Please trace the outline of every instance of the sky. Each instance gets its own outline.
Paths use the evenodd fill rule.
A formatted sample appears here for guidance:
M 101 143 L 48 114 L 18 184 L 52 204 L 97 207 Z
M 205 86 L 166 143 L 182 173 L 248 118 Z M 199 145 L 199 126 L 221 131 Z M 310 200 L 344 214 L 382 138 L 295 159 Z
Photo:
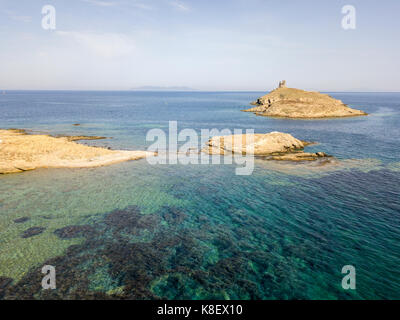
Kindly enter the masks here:
M 272 0 L 36 0 L 0 0 L 0 90 L 124 90 L 144 86 L 185 86 L 200 90 L 243 90 L 266 91 L 277 87 L 279 80 L 287 80 L 288 86 L 309 90 L 330 91 L 400 91 L 400 0 Z M 56 9 L 55 30 L 42 28 L 42 7 L 50 4 Z M 344 5 L 354 5 L 356 21 L 355 29 L 343 29 L 342 24 Z

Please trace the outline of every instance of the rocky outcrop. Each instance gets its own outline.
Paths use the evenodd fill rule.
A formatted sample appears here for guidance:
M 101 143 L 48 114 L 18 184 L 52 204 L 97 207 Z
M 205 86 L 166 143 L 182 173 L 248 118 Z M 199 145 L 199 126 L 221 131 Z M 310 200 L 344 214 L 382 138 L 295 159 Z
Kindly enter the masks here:
M 13 173 L 21 172 L 41 168 L 83 168 L 103 166 L 130 160 L 136 160 L 156 155 L 154 153 L 143 151 L 110 150 L 103 148 L 87 146 L 73 142 L 73 140 L 80 140 L 87 137 L 58 138 L 45 135 L 31 135 L 27 134 L 22 130 L 0 130 L 0 174 Z
M 293 88 L 286 88 L 286 81 L 279 82 L 279 87 L 268 94 L 258 99 L 252 103 L 256 107 L 242 111 L 255 113 L 256 115 L 273 117 L 294 118 L 301 118 L 305 119 L 310 118 L 350 117 L 367 115 L 368 114 L 360 110 L 353 109 L 349 107 L 341 101 L 333 98 L 328 95 L 317 92 L 311 92 Z
M 318 159 L 330 157 L 330 156 L 323 152 L 312 153 L 298 152 L 296 153 L 291 153 L 283 155 L 273 155 L 267 158 L 269 160 L 293 161 L 311 161 L 318 160 Z
M 311 144 L 310 142 L 306 142 L 295 138 L 290 134 L 278 132 L 270 132 L 272 133 L 260 134 L 246 134 L 240 135 L 218 136 L 212 138 L 208 141 L 207 145 L 202 151 L 209 154 L 218 155 L 226 155 L 231 153 L 235 154 L 247 154 L 264 157 L 268 160 L 304 161 L 312 161 L 330 156 L 322 152 L 312 153 L 306 153 L 303 151 L 304 147 Z

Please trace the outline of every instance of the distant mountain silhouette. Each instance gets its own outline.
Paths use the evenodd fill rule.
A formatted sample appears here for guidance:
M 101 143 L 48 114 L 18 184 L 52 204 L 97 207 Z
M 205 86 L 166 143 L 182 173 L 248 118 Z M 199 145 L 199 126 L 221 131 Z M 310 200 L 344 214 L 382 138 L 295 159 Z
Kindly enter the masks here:
M 164 87 L 158 86 L 143 86 L 134 88 L 130 89 L 132 90 L 141 91 L 139 90 L 148 91 L 197 91 L 194 89 L 189 87 L 181 86 L 168 86 Z

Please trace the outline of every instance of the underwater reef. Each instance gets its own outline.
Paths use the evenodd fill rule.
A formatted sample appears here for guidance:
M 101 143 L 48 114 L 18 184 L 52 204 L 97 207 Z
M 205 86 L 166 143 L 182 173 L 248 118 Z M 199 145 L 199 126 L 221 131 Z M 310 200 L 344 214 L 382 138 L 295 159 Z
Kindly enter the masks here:
M 31 269 L 22 279 L 15 283 L 9 278 L 0 278 L 0 299 L 211 299 L 263 299 L 270 297 L 286 299 L 291 297 L 281 292 L 289 292 L 297 298 L 306 298 L 304 291 L 297 286 L 298 267 L 313 267 L 311 259 L 320 253 L 304 240 L 301 245 L 287 244 L 283 241 L 261 251 L 258 243 L 263 241 L 264 237 L 276 237 L 271 230 L 263 228 L 263 218 L 255 215 L 250 216 L 232 206 L 227 209 L 226 214 L 233 224 L 228 228 L 211 222 L 209 217 L 201 215 L 192 218 L 201 227 L 194 229 L 181 227 L 186 223 L 194 223 L 188 221 L 188 215 L 180 208 L 164 206 L 158 213 L 143 214 L 137 206 L 131 206 L 121 210 L 115 210 L 106 214 L 98 221 L 89 225 L 72 225 L 57 229 L 54 233 L 59 239 L 85 238 L 84 243 L 70 246 L 65 254 L 48 260 L 41 265 L 55 265 L 56 271 L 57 290 L 43 290 L 41 286 L 42 275 L 40 267 Z M 32 227 L 25 232 L 26 236 L 33 236 L 43 230 L 39 227 Z M 213 194 L 213 189 L 206 190 L 203 186 L 201 192 Z M 284 251 L 277 254 L 278 247 Z M 346 295 L 338 290 L 339 295 Z M 241 227 L 245 223 L 246 228 Z

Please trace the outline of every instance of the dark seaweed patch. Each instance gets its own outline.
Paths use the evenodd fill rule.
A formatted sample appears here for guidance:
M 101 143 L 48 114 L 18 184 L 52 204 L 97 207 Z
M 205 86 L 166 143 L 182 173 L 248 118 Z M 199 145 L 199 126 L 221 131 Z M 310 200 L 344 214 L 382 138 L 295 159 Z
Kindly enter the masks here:
M 21 236 L 23 238 L 29 238 L 37 235 L 42 233 L 45 229 L 44 227 L 33 227 L 24 231 Z
M 209 217 L 202 215 L 190 216 L 178 208 L 164 207 L 156 214 L 142 214 L 138 207 L 134 206 L 106 213 L 103 219 L 90 225 L 69 226 L 56 230 L 54 234 L 63 239 L 84 237 L 85 241 L 81 244 L 70 246 L 63 255 L 42 263 L 56 266 L 57 282 L 57 290 L 42 290 L 41 283 L 43 275 L 39 267 L 32 270 L 16 284 L 7 286 L 3 291 L 4 298 L 9 299 L 228 299 L 263 299 L 271 297 L 286 299 L 294 297 L 307 299 L 307 292 L 297 284 L 303 280 L 298 277 L 298 269 L 308 267 L 314 268 L 311 257 L 315 258 L 322 248 L 313 248 L 307 241 L 289 242 L 283 240 L 282 236 L 265 225 L 261 217 L 231 207 L 224 210 L 224 218 L 232 223 L 228 227 L 214 221 L 216 215 Z M 267 237 L 274 240 L 260 250 Z M 191 223 L 196 223 L 200 227 L 191 227 Z M 324 241 L 319 244 L 324 247 Z
M 2 299 L 5 294 L 5 289 L 14 281 L 10 278 L 4 277 L 0 277 L 0 299 Z
M 116 210 L 105 216 L 104 222 L 112 231 L 116 237 L 120 237 L 124 234 L 139 235 L 141 230 L 146 229 L 152 231 L 157 226 L 159 222 L 159 218 L 154 215 L 145 215 L 141 214 L 140 209 L 135 206 L 130 206 L 125 209 L 121 210 Z
M 55 230 L 55 232 L 54 232 L 59 238 L 64 239 L 68 239 L 80 237 L 84 236 L 94 231 L 93 227 L 86 225 L 83 225 L 79 226 L 69 226 L 59 229 Z
M 22 218 L 15 219 L 14 222 L 17 223 L 23 223 L 30 220 L 30 218 L 28 217 L 20 217 Z
M 179 224 L 182 222 L 186 219 L 186 214 L 181 210 L 177 208 L 171 207 L 163 207 L 162 212 L 162 216 L 165 221 L 169 224 Z
M 70 246 L 67 250 L 65 255 L 46 261 L 43 265 L 48 264 L 56 267 L 57 281 L 57 290 L 41 290 L 41 280 L 43 276 L 39 267 L 32 270 L 17 284 L 7 290 L 6 299 L 103 299 L 155 299 L 160 298 L 150 291 L 150 282 L 167 272 L 165 257 L 169 255 L 170 249 L 181 241 L 175 236 L 168 233 L 161 232 L 150 242 L 131 243 L 128 236 L 136 236 L 141 229 L 151 231 L 158 226 L 161 220 L 155 215 L 143 215 L 137 207 L 129 207 L 124 210 L 117 210 L 105 215 L 104 221 L 88 226 L 69 226 L 56 230 L 55 234 L 61 238 L 69 238 L 81 236 L 87 238 L 83 244 Z M 108 277 L 115 283 L 123 285 L 123 290 L 115 294 L 111 292 L 101 292 L 90 290 L 91 281 L 90 277 L 103 267 L 108 271 Z M 31 235 L 34 230 L 29 230 Z

